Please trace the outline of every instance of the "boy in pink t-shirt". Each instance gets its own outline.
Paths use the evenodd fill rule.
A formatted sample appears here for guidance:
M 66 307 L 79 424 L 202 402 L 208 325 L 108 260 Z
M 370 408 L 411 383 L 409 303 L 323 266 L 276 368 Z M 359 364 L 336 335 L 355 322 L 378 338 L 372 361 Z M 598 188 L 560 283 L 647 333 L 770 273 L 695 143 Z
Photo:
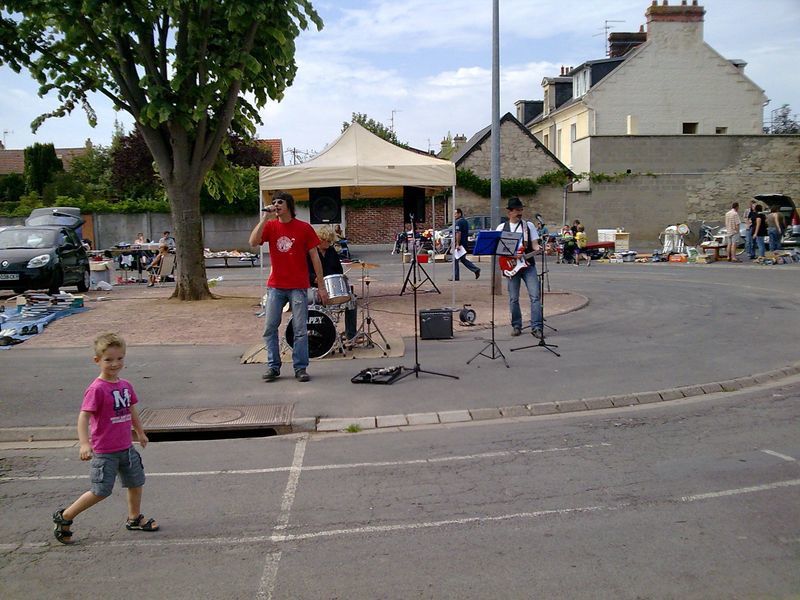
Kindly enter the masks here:
M 123 368 L 126 347 L 123 339 L 116 334 L 106 333 L 97 337 L 94 343 L 94 360 L 100 367 L 100 374 L 90 385 L 85 392 L 78 420 L 78 433 L 80 444 L 80 460 L 91 461 L 90 475 L 91 489 L 82 495 L 66 509 L 60 509 L 53 514 L 54 535 L 59 542 L 70 545 L 73 541 L 70 526 L 77 515 L 111 495 L 117 472 L 127 492 L 128 516 L 126 528 L 130 530 L 147 531 L 156 531 L 159 527 L 153 518 L 145 520 L 140 511 L 145 475 L 140 455 L 133 446 L 131 428 L 135 430 L 142 448 L 147 445 L 148 439 L 142 427 L 136 407 L 138 400 L 131 384 L 118 376 Z

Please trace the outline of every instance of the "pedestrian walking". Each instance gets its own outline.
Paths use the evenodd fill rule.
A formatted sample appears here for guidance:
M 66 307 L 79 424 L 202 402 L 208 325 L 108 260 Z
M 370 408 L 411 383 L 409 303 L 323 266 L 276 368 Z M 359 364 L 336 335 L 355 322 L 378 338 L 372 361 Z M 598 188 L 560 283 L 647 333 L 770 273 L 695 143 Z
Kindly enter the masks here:
M 454 215 L 455 237 L 452 251 L 454 259 L 453 264 L 453 280 L 457 282 L 460 278 L 459 269 L 459 264 L 462 264 L 475 275 L 476 280 L 480 277 L 480 268 L 467 259 L 466 245 L 469 233 L 469 224 L 460 208 L 455 208 Z
M 94 340 L 94 362 L 99 365 L 100 374 L 85 391 L 78 419 L 79 454 L 81 461 L 90 461 L 91 489 L 83 494 L 67 508 L 57 510 L 53 515 L 55 539 L 64 544 L 73 544 L 71 525 L 78 515 L 111 495 L 117 474 L 127 490 L 128 517 L 125 525 L 128 530 L 151 532 L 157 531 L 160 527 L 153 518 L 146 519 L 140 511 L 145 475 L 140 454 L 133 446 L 131 429 L 135 431 L 141 447 L 145 449 L 148 440 L 141 423 L 136 406 L 138 399 L 130 382 L 119 377 L 124 365 L 126 345 L 122 337 L 113 333 L 104 333 Z

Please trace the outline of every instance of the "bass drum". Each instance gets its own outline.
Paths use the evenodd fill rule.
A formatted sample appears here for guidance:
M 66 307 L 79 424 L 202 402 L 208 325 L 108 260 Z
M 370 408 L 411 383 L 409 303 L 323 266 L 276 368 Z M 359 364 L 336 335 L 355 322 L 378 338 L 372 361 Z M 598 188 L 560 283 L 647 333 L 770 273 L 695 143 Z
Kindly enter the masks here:
M 309 358 L 322 358 L 328 354 L 333 349 L 337 334 L 336 328 L 331 318 L 324 312 L 313 309 L 309 309 L 307 319 Z M 290 321 L 286 329 L 285 336 L 287 344 L 293 348 L 294 343 L 293 322 Z

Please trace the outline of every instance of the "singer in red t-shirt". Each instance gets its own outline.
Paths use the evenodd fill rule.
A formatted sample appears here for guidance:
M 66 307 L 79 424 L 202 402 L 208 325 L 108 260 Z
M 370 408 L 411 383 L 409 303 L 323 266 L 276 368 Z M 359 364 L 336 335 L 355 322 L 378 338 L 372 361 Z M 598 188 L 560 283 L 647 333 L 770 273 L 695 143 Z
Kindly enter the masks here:
M 314 229 L 307 223 L 296 219 L 294 198 L 288 192 L 276 192 L 273 196 L 272 204 L 262 209 L 263 216 L 250 235 L 249 242 L 251 246 L 259 246 L 265 242 L 269 244 L 271 271 L 267 282 L 268 296 L 264 337 L 267 354 L 267 369 L 261 378 L 270 382 L 276 380 L 280 374 L 281 363 L 278 333 L 283 307 L 287 302 L 291 302 L 294 340 L 292 357 L 295 377 L 300 382 L 310 381 L 307 369 L 309 361 L 307 329 L 307 290 L 309 283 L 307 256 L 311 261 L 318 282 L 323 280 L 323 272 L 317 249 L 319 239 Z M 326 291 L 321 288 L 319 293 L 323 303 L 327 301 Z

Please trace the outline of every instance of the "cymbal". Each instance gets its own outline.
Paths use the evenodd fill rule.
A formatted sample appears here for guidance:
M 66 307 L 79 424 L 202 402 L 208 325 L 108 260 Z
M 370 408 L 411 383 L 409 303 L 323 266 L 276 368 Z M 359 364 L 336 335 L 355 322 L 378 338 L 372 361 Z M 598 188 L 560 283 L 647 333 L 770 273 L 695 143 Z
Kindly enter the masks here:
M 378 268 L 380 268 L 381 265 L 373 263 L 359 263 L 361 269 L 368 270 Z

